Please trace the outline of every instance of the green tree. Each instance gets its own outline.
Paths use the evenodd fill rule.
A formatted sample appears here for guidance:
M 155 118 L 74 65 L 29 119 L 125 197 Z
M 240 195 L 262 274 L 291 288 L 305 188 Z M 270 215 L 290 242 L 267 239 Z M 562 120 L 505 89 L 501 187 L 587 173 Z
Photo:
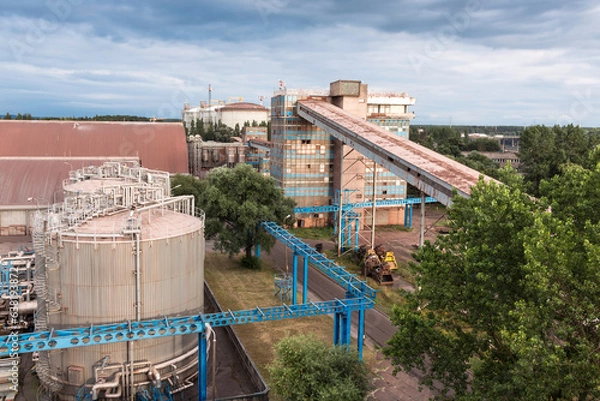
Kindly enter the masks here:
M 12 120 L 12 117 L 10 113 L 8 111 L 4 117 L 4 120 Z
M 600 340 L 598 300 L 600 296 L 600 235 L 599 212 L 588 214 L 591 209 L 600 210 L 600 165 L 593 170 L 586 170 L 580 166 L 571 166 L 564 175 L 542 185 L 544 197 L 537 201 L 525 195 L 521 178 L 502 169 L 506 186 L 481 182 L 471 190 L 471 199 L 457 198 L 448 213 L 452 230 L 450 234 L 422 247 L 416 255 L 418 264 L 411 265 L 417 278 L 417 291 L 406 295 L 406 304 L 394 306 L 391 319 L 399 328 L 383 352 L 399 370 L 418 368 L 424 371 L 422 383 L 430 387 L 439 380 L 456 400 L 589 400 L 600 398 Z
M 199 179 L 191 175 L 176 174 L 171 180 L 171 184 L 172 192 L 173 196 L 188 195 L 193 195 L 195 199 L 196 207 L 198 204 L 198 198 L 200 194 L 201 188 L 201 184 Z
M 277 187 L 273 179 L 262 175 L 250 166 L 245 164 L 239 164 L 234 168 L 218 168 L 211 171 L 205 180 L 199 182 L 197 206 L 206 212 L 206 223 L 205 232 L 206 238 L 215 240 L 215 248 L 232 256 L 244 249 L 246 261 L 252 258 L 252 248 L 259 243 L 266 252 L 270 250 L 275 241 L 272 237 L 259 227 L 260 221 L 273 221 L 281 225 L 287 215 L 292 215 L 295 202 L 292 198 L 285 197 L 282 189 Z
M 556 126 L 551 128 L 544 126 L 532 126 L 524 130 L 521 136 L 521 142 L 519 154 L 523 171 L 531 193 L 539 196 L 539 186 L 542 180 L 549 179 L 561 173 L 561 166 L 567 163 L 572 163 L 585 165 L 588 152 L 600 143 L 600 136 L 584 131 L 581 127 L 569 125 L 564 127 Z M 586 165 L 589 169 L 594 166 Z
M 468 140 L 462 150 L 468 151 L 491 152 L 498 152 L 502 150 L 501 146 L 500 146 L 499 142 L 491 138 L 477 138 L 473 140 Z
M 311 336 L 300 335 L 282 340 L 275 345 L 276 357 L 274 364 L 268 367 L 274 392 L 286 400 L 291 401 L 361 401 L 365 399 L 369 388 L 368 372 L 363 362 L 358 359 L 356 353 L 337 346 L 329 346 L 323 342 Z
M 484 174 L 494 178 L 499 178 L 499 165 L 491 159 L 484 155 L 475 151 L 469 153 L 467 157 L 461 157 L 456 159 L 466 165 Z

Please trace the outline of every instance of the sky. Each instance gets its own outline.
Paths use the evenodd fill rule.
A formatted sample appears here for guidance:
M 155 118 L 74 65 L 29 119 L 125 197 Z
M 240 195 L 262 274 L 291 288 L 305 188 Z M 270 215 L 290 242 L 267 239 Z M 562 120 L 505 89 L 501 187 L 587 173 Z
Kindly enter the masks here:
M 35 116 L 89 116 L 109 114 L 125 114 L 164 118 L 180 118 L 184 102 L 195 106 L 208 99 L 208 85 L 212 86 L 212 99 L 240 99 L 257 103 L 262 95 L 267 106 L 281 79 L 288 88 L 327 89 L 330 82 L 340 79 L 362 80 L 373 91 L 405 92 L 416 98 L 413 124 L 490 125 L 576 124 L 584 126 L 600 126 L 600 4 L 595 0 L 464 0 L 302 0 L 222 0 L 218 1 L 164 0 L 127 1 L 117 0 L 6 0 L 0 12 L 0 113 L 29 113 Z

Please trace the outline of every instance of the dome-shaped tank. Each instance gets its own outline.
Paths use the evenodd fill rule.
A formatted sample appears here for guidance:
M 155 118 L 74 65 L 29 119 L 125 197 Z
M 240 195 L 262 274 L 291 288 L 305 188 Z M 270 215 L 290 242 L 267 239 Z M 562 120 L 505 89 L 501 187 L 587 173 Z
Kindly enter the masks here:
M 79 195 L 65 199 L 62 215 L 62 226 L 47 235 L 45 250 L 45 307 L 39 309 L 41 325 L 53 330 L 197 314 L 203 311 L 204 220 L 194 216 L 193 197 L 172 198 L 160 196 L 152 182 L 154 174 L 144 171 L 141 181 L 116 176 L 107 181 L 105 177 L 97 181 L 101 188 L 91 183 L 95 178 L 65 186 L 66 193 Z M 40 358 L 42 373 L 39 377 L 64 400 L 75 400 L 77 392 L 95 395 L 100 399 L 125 399 L 130 393 L 159 380 L 176 388 L 197 372 L 197 334 L 75 348 L 50 353 Z

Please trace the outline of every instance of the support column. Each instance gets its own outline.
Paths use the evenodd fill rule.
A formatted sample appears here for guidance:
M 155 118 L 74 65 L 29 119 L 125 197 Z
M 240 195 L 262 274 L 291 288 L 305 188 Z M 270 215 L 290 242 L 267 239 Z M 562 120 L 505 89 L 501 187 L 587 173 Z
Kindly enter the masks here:
M 303 304 L 309 303 L 308 302 L 308 257 L 305 256 L 303 259 L 303 283 L 302 300 Z
M 293 258 L 293 276 L 292 297 L 292 304 L 295 305 L 297 304 L 297 295 L 298 273 L 298 254 L 294 249 Z
M 363 360 L 363 346 L 365 331 L 365 311 L 364 307 L 361 307 L 358 312 L 358 319 L 357 342 L 357 351 L 359 360 Z
M 421 209 L 420 230 L 420 238 L 419 245 L 420 247 L 424 245 L 425 225 L 425 198 L 426 196 L 424 192 L 421 192 Z
M 207 401 L 207 348 L 206 333 L 199 333 L 198 336 L 198 401 Z
M 373 161 L 372 176 L 372 210 L 371 239 L 371 249 L 375 249 L 375 241 L 376 219 L 376 200 L 377 178 L 377 164 Z
M 260 258 L 261 250 L 261 245 L 259 244 L 257 244 L 255 248 L 255 256 L 258 258 Z
M 334 313 L 334 336 L 333 341 L 335 346 L 339 345 L 340 341 L 340 314 L 341 313 L 338 312 Z
M 408 228 L 412 228 L 413 224 L 412 225 L 413 215 L 413 207 L 411 204 L 407 204 L 405 207 L 404 227 Z
M 338 257 L 341 256 L 342 251 L 341 249 L 342 245 L 341 240 L 342 242 L 342 230 L 343 208 L 343 194 L 342 185 L 340 185 L 339 198 L 339 203 L 338 208 L 339 206 L 338 215 L 338 225 L 337 229 L 338 229 L 337 235 L 338 233 L 337 255 Z
M 358 217 L 355 221 L 355 245 L 354 247 L 356 251 L 359 247 L 359 235 L 360 223 Z

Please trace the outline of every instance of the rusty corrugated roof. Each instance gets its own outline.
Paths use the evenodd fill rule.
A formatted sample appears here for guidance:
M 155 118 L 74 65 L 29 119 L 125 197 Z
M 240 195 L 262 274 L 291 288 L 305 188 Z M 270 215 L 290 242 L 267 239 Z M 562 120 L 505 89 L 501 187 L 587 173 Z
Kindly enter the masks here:
M 27 205 L 38 206 L 59 202 L 63 200 L 62 182 L 69 177 L 69 171 L 92 165 L 98 166 L 109 160 L 137 160 L 133 158 L 107 158 L 27 157 L 20 158 L 12 157 L 0 157 L 0 207 L 5 206 Z
M 184 128 L 181 123 L 111 122 L 69 121 L 20 120 L 0 120 L 0 156 L 27 157 L 39 157 L 43 156 L 58 157 L 138 157 L 144 167 L 175 173 L 187 173 L 188 167 L 187 147 Z

